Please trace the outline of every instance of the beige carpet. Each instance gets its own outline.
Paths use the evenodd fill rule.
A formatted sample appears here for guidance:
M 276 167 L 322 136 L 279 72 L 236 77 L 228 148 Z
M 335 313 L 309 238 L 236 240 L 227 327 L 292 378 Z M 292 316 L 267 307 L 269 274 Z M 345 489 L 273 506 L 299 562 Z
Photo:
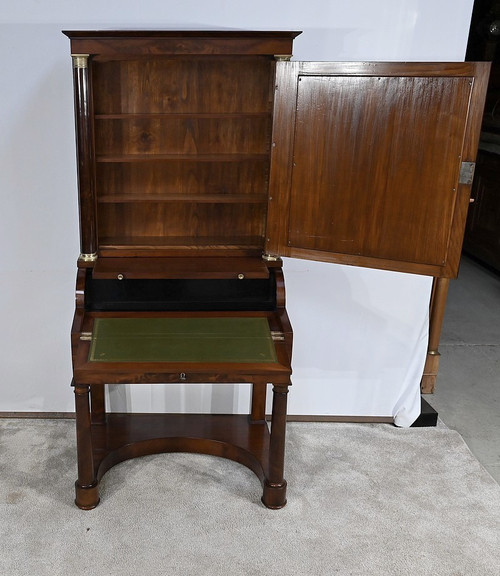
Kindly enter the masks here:
M 12 576 L 101 575 L 237 576 L 242 575 L 331 575 L 500 576 L 500 487 L 479 465 L 458 434 L 445 428 L 398 429 L 388 425 L 375 425 L 291 423 L 288 428 L 287 461 L 288 505 L 280 511 L 269 511 L 260 504 L 261 488 L 253 473 L 236 463 L 208 456 L 179 454 L 151 456 L 123 463 L 108 472 L 103 481 L 101 506 L 87 513 L 73 506 L 73 485 L 76 475 L 73 421 L 0 419 L 0 574 Z

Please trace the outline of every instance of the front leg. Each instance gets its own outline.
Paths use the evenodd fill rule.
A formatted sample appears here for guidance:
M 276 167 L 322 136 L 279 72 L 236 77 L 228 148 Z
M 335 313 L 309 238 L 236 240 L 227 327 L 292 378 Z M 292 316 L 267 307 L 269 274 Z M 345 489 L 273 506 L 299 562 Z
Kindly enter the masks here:
M 97 478 L 95 477 L 94 466 L 91 426 L 91 420 L 89 396 L 90 390 L 88 385 L 82 385 L 74 384 L 75 399 L 76 419 L 77 451 L 78 469 L 78 478 L 75 484 L 76 496 L 75 502 L 78 507 L 85 510 L 94 509 L 100 502 Z
M 273 509 L 278 509 L 286 506 L 286 488 L 287 484 L 283 476 L 284 470 L 285 443 L 288 385 L 273 386 L 273 403 L 269 457 L 268 476 L 265 480 L 262 501 L 266 507 Z

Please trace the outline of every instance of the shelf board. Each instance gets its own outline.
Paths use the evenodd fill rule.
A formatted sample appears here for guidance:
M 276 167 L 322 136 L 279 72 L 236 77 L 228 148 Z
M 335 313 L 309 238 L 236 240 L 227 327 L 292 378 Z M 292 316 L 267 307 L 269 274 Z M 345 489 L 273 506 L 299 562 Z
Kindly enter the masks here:
M 263 204 L 267 203 L 267 195 L 263 194 L 163 194 L 144 194 L 137 193 L 133 194 L 105 194 L 98 197 L 98 202 L 105 204 L 142 203 L 199 203 L 222 204 Z
M 236 119 L 267 118 L 271 118 L 271 112 L 267 111 L 261 112 L 243 112 L 224 113 L 210 112 L 194 112 L 190 113 L 168 112 L 149 112 L 97 113 L 93 115 L 96 120 L 118 120 L 141 119 Z
M 108 413 L 105 424 L 93 424 L 91 430 L 94 447 L 92 456 L 98 479 L 113 466 L 124 460 L 141 455 L 182 451 L 207 454 L 229 458 L 250 468 L 262 482 L 268 474 L 270 437 L 269 427 L 265 421 L 251 422 L 247 415 L 236 415 L 214 414 L 209 415 L 193 414 L 130 414 Z
M 201 162 L 215 163 L 253 161 L 265 161 L 269 160 L 269 154 L 121 154 L 119 155 L 98 155 L 95 160 L 99 163 L 123 163 L 146 162 L 166 161 Z
M 200 250 L 221 249 L 225 250 L 240 249 L 262 249 L 264 245 L 264 238 L 257 236 L 217 236 L 204 237 L 182 236 L 124 236 L 114 237 L 101 237 L 99 240 L 99 248 L 104 250 L 125 248 L 144 249 L 169 248 L 191 250 Z

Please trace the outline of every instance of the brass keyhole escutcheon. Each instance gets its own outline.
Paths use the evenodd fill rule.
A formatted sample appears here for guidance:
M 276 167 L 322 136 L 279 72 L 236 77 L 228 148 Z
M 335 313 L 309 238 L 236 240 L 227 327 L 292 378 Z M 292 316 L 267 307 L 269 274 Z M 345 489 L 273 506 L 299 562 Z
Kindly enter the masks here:
M 180 375 L 180 380 L 182 381 L 186 381 L 186 374 L 183 372 L 181 372 Z

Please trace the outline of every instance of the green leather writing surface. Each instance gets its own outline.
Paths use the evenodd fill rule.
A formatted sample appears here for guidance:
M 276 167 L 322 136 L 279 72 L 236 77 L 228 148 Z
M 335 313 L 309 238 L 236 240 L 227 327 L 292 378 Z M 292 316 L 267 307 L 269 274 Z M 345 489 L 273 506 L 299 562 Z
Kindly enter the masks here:
M 90 362 L 241 362 L 246 363 L 277 362 L 276 354 L 268 323 L 266 318 L 99 318 L 95 319 L 89 356 Z

